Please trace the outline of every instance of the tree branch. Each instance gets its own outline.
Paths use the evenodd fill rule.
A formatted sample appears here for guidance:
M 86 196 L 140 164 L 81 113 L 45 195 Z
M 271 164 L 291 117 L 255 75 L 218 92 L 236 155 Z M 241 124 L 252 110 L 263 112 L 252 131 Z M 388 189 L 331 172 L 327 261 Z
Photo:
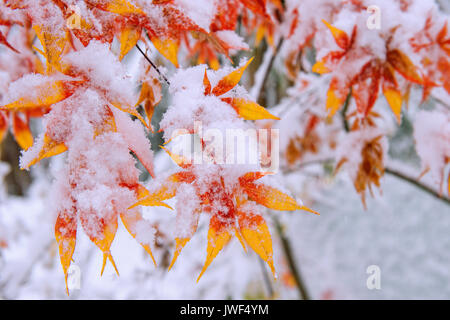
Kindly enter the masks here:
M 136 46 L 137 48 L 140 52 L 150 64 L 157 72 L 162 79 L 170 86 L 170 82 L 168 80 L 165 76 L 159 69 L 151 60 L 143 51 L 139 46 L 137 43 Z
M 277 45 L 275 50 L 270 60 L 264 75 L 263 81 L 256 97 L 256 101 L 260 104 L 263 104 L 262 100 L 264 96 L 264 91 L 271 71 L 273 66 L 273 64 L 277 56 L 284 41 L 284 38 L 280 38 Z
M 258 257 L 259 263 L 263 276 L 264 282 L 266 286 L 268 294 L 268 297 L 271 298 L 274 296 L 274 292 L 272 284 L 264 262 L 260 257 Z
M 303 162 L 294 167 L 286 168 L 282 170 L 283 174 L 290 174 L 295 172 L 305 167 L 318 164 L 323 164 L 334 161 L 334 158 L 328 157 L 330 158 L 319 159 Z
M 385 167 L 384 172 L 391 175 L 410 183 L 425 192 L 431 195 L 437 199 L 442 201 L 447 204 L 450 204 L 450 199 L 431 187 L 421 182 L 415 178 L 409 176 L 404 173 L 389 167 Z M 290 174 L 295 172 L 305 167 L 312 165 L 319 164 L 323 164 L 334 160 L 331 158 L 326 158 L 324 159 L 320 159 L 302 163 L 294 168 L 290 168 L 283 170 L 283 174 Z
M 301 278 L 297 267 L 294 261 L 294 257 L 292 251 L 289 240 L 287 238 L 277 218 L 274 215 L 274 219 L 277 231 L 280 237 L 282 244 L 282 246 L 290 271 L 294 277 L 301 299 L 309 300 L 309 295 L 303 282 Z M 273 54 L 264 75 L 263 81 L 255 100 L 259 103 L 261 103 L 261 98 L 265 87 L 267 82 L 275 60 L 279 52 L 284 40 L 283 38 L 280 38 L 276 47 L 276 50 Z
M 450 204 L 450 200 L 449 198 L 442 195 L 438 192 L 432 188 L 420 182 L 416 179 L 412 177 L 410 177 L 406 175 L 405 174 L 391 168 L 386 167 L 385 169 L 385 173 L 387 173 L 405 181 L 408 182 L 413 185 L 425 192 L 442 201 L 447 204 Z
M 286 236 L 280 223 L 276 216 L 273 216 L 276 228 L 279 234 L 288 265 L 290 269 L 292 275 L 297 286 L 299 293 L 301 299 L 306 300 L 310 300 L 310 297 L 299 270 L 295 262 L 295 258 L 292 251 L 291 247 L 290 242 Z
M 350 127 L 346 116 L 352 95 L 352 90 L 350 87 L 350 90 L 346 98 L 342 111 L 343 122 L 345 131 L 348 132 L 350 131 Z

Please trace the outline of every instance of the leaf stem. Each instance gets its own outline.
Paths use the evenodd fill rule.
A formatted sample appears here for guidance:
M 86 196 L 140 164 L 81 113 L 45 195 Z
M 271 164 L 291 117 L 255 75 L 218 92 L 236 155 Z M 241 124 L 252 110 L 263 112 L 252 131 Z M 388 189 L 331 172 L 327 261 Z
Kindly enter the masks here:
M 385 173 L 387 173 L 405 181 L 408 182 L 413 185 L 425 192 L 442 201 L 447 204 L 450 204 L 450 199 L 447 197 L 441 194 L 432 188 L 420 182 L 416 179 L 412 177 L 408 176 L 403 173 L 388 167 L 385 168 Z
M 168 80 L 165 76 L 159 69 L 152 61 L 144 52 L 139 46 L 137 43 L 136 46 L 137 48 L 140 52 L 150 64 L 157 72 L 162 79 L 170 86 L 170 82 Z
M 294 254 L 293 254 L 290 242 L 283 230 L 283 228 L 276 216 L 273 216 L 276 228 L 279 234 L 283 250 L 285 254 L 288 266 L 296 284 L 301 299 L 306 300 L 310 300 L 310 296 L 308 292 L 297 265 L 296 266 L 295 259 Z
M 265 95 L 265 88 L 271 71 L 273 66 L 273 64 L 277 56 L 284 41 L 284 38 L 280 38 L 277 44 L 275 51 L 274 51 L 267 67 L 265 71 L 264 78 L 256 98 L 256 101 L 260 104 L 264 104 L 262 100 L 264 99 Z
M 267 289 L 268 295 L 269 298 L 273 298 L 274 294 L 274 292 L 270 278 L 265 265 L 264 261 L 260 258 L 259 259 L 259 264 L 263 275 L 264 281 L 265 284 Z
M 343 122 L 345 131 L 348 132 L 350 131 L 350 127 L 348 121 L 346 117 L 346 114 L 348 110 L 352 94 L 352 89 L 350 88 L 349 92 L 346 98 L 342 111 Z

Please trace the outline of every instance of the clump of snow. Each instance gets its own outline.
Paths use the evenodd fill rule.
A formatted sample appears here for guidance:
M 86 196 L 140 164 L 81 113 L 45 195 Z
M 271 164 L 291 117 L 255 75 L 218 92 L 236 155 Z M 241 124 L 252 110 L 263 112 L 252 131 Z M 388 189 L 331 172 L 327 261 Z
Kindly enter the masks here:
M 226 44 L 232 48 L 242 50 L 248 50 L 249 48 L 248 44 L 243 41 L 245 40 L 233 31 L 231 30 L 221 30 L 214 33 L 216 34 L 219 39 L 226 43 Z
M 226 129 L 236 129 L 248 127 L 243 120 L 239 118 L 236 112 L 231 106 L 224 102 L 218 97 L 211 94 L 205 96 L 204 91 L 203 79 L 206 66 L 201 64 L 200 66 L 179 70 L 171 79 L 170 91 L 172 95 L 172 102 L 159 125 L 164 130 L 164 136 L 168 141 L 172 136 L 173 132 L 180 129 L 186 129 L 193 134 L 195 121 L 201 123 L 203 130 L 212 129 L 220 130 L 224 133 Z M 213 88 L 221 78 L 232 71 L 234 69 L 229 68 L 225 68 L 218 71 L 208 71 L 208 77 Z M 238 86 L 232 92 L 228 92 L 225 96 L 233 96 L 237 92 L 242 93 L 243 88 Z
M 10 84 L 7 93 L 4 98 L 4 104 L 11 103 L 21 98 L 25 98 L 27 100 L 36 101 L 36 99 L 48 96 L 49 95 L 55 95 L 55 88 L 51 85 L 57 81 L 78 81 L 81 79 L 74 78 L 61 74 L 55 74 L 50 76 L 46 76 L 38 74 L 27 74 L 21 78 L 11 83 Z
M 117 130 L 122 136 L 126 142 L 129 149 L 133 151 L 144 166 L 148 170 L 151 175 L 153 175 L 153 154 L 151 149 L 150 142 L 147 138 L 143 127 L 141 123 L 137 120 L 133 120 L 126 114 L 117 109 L 113 109 L 114 118 Z
M 195 232 L 197 227 L 199 216 L 201 212 L 200 200 L 197 195 L 195 188 L 189 184 L 182 184 L 177 188 L 176 209 L 176 225 L 175 229 L 176 237 L 181 238 L 179 239 L 191 238 Z
M 81 50 L 68 54 L 64 57 L 63 61 L 71 66 L 71 72 L 82 75 L 88 79 L 90 85 L 106 95 L 108 100 L 115 103 L 122 104 L 124 107 L 129 106 L 134 106 L 137 100 L 135 93 L 135 87 L 124 67 L 113 53 L 109 50 L 109 45 L 98 41 L 91 41 L 87 47 Z
M 136 241 L 144 245 L 153 245 L 155 241 L 155 233 L 156 231 L 152 224 L 148 220 L 142 219 L 136 223 L 134 233 L 135 231 L 136 237 Z
M 81 77 L 85 82 L 74 86 L 74 94 L 62 101 L 53 105 L 51 110 L 44 118 L 45 135 L 41 134 L 34 145 L 23 154 L 20 163 L 24 167 L 39 155 L 44 144 L 45 136 L 58 143 L 64 143 L 68 150 L 67 157 L 67 168 L 58 174 L 56 185 L 66 192 L 59 192 L 54 209 L 55 216 L 67 211 L 74 212 L 78 216 L 85 231 L 91 239 L 102 239 L 106 227 L 112 232 L 116 223 L 118 214 L 126 212 L 130 206 L 137 201 L 136 189 L 139 183 L 139 173 L 135 165 L 135 161 L 129 151 L 133 151 L 148 170 L 152 173 L 153 167 L 153 155 L 141 124 L 130 119 L 129 115 L 111 106 L 111 102 L 127 109 L 135 104 L 134 85 L 127 76 L 125 70 L 116 57 L 110 51 L 108 45 L 93 40 L 86 48 L 66 55 L 63 60 L 70 68 L 70 73 Z M 45 81 L 66 80 L 67 76 L 57 75 L 51 76 L 31 75 L 17 81 L 12 90 L 26 80 L 28 86 L 24 88 L 32 93 Z M 16 90 L 14 94 L 21 96 L 24 92 Z M 40 95 L 46 94 L 38 91 Z

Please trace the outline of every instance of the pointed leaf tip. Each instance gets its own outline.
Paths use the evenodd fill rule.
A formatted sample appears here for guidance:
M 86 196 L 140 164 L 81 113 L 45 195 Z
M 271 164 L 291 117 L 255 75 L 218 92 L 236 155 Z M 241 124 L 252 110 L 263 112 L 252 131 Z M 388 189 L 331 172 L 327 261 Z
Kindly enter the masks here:
M 204 78 L 203 79 L 204 91 L 204 95 L 208 95 L 211 94 L 211 84 L 207 75 L 207 68 L 205 68 Z
M 240 212 L 238 218 L 241 233 L 245 241 L 260 257 L 264 261 L 268 264 L 271 270 L 275 279 L 276 274 L 273 259 L 272 239 L 267 225 L 263 217 L 253 214 L 249 214 Z
M 280 118 L 271 114 L 269 111 L 257 103 L 253 101 L 242 98 L 223 98 L 222 100 L 232 106 L 238 114 L 241 117 L 246 120 L 262 120 L 267 119 L 276 120 L 280 120 Z
M 229 91 L 236 86 L 239 82 L 244 72 L 248 66 L 252 61 L 255 57 L 251 57 L 245 64 L 245 65 L 233 71 L 229 74 L 222 78 L 214 88 L 211 92 L 216 96 L 220 96 Z
M 183 238 L 181 239 L 177 237 L 175 240 L 176 242 L 176 246 L 173 258 L 168 268 L 168 271 L 170 271 L 177 259 L 181 252 L 181 251 L 190 239 L 191 238 Z
M 335 27 L 326 21 L 327 20 L 322 19 L 322 21 L 328 28 L 331 32 L 334 39 L 337 45 L 342 49 L 346 50 L 349 46 L 350 40 L 347 34 L 342 30 Z
M 214 215 L 211 219 L 209 228 L 208 235 L 207 256 L 202 270 L 198 278 L 197 277 L 197 282 L 198 282 L 214 259 L 217 255 L 229 241 L 232 235 L 229 232 Z

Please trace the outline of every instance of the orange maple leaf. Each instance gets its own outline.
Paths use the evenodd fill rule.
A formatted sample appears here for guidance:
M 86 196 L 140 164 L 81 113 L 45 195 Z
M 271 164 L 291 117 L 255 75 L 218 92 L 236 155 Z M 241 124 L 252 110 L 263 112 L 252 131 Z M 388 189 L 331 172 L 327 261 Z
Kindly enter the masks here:
M 279 118 L 269 113 L 266 109 L 255 102 L 244 98 L 236 98 L 222 97 L 221 100 L 231 106 L 237 113 L 241 117 L 247 120 L 274 119 L 279 121 Z M 206 95 L 213 95 L 219 97 L 233 89 L 239 82 L 245 70 L 254 58 L 248 60 L 246 64 L 223 77 L 214 88 L 212 88 L 206 70 L 205 71 L 203 83 L 205 88 L 204 93 Z
M 268 174 L 263 172 L 248 172 L 237 179 L 232 186 L 225 184 L 225 175 L 221 170 L 210 181 L 206 187 L 196 171 L 194 166 L 181 157 L 165 149 L 174 161 L 184 169 L 171 175 L 163 182 L 161 187 L 134 204 L 131 208 L 141 205 L 145 206 L 159 204 L 163 201 L 175 197 L 181 185 L 186 184 L 193 186 L 197 196 L 200 201 L 199 206 L 194 209 L 195 213 L 206 212 L 211 216 L 209 226 L 207 252 L 205 263 L 197 281 L 199 280 L 216 256 L 229 241 L 234 233 L 240 241 L 245 249 L 245 244 L 252 248 L 269 266 L 275 275 L 271 237 L 265 220 L 256 210 L 254 204 L 258 204 L 274 210 L 286 211 L 305 210 L 317 214 L 315 211 L 297 203 L 295 199 L 277 189 L 265 184 L 256 181 Z M 168 269 L 172 268 L 182 249 L 189 242 L 190 237 L 176 237 L 176 246 L 173 259 Z M 192 235 L 197 228 L 198 218 L 191 230 Z M 180 206 L 177 210 L 184 210 Z
M 417 71 L 417 69 L 407 55 L 400 50 L 387 48 L 386 58 L 384 62 L 377 58 L 372 58 L 352 77 L 345 81 L 340 80 L 340 77 L 333 76 L 328 90 L 326 106 L 330 117 L 334 115 L 343 105 L 351 89 L 352 95 L 355 99 L 358 112 L 366 116 L 370 112 L 376 101 L 381 87 L 384 95 L 398 121 L 401 122 L 402 94 L 400 90 L 395 76 L 395 72 L 399 73 L 407 80 L 413 83 L 422 84 L 424 83 L 422 78 Z M 356 25 L 350 37 L 344 31 L 337 28 L 325 21 L 323 21 L 331 32 L 336 43 L 341 50 L 331 52 L 313 66 L 313 72 L 321 74 L 333 72 L 333 68 L 339 63 L 352 63 L 352 57 L 362 54 L 359 48 L 354 46 L 357 32 Z M 389 46 L 389 40 L 386 45 Z

